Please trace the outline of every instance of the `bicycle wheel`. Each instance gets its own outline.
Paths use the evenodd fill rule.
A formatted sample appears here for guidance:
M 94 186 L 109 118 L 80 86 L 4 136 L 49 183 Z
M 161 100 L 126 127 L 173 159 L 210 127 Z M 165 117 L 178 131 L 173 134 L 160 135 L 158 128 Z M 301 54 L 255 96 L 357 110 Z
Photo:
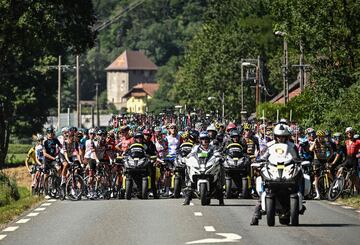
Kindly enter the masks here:
M 67 182 L 66 187 L 66 194 L 69 199 L 74 201 L 82 199 L 81 198 L 83 190 L 84 182 L 81 176 L 77 175 L 73 175 L 75 176 L 70 176 L 70 177 Z
M 328 200 L 330 201 L 334 201 L 342 194 L 344 187 L 345 181 L 343 176 L 339 176 L 341 177 L 337 177 L 331 184 L 328 193 Z
M 55 175 L 49 175 L 45 180 L 46 185 L 45 186 L 46 191 L 48 195 L 52 198 L 57 198 L 60 194 L 61 190 L 60 189 L 60 181 L 61 183 L 60 177 L 59 177 Z
M 330 187 L 330 184 L 332 181 L 331 177 L 323 175 L 319 177 L 318 186 L 321 199 L 327 199 L 327 195 Z

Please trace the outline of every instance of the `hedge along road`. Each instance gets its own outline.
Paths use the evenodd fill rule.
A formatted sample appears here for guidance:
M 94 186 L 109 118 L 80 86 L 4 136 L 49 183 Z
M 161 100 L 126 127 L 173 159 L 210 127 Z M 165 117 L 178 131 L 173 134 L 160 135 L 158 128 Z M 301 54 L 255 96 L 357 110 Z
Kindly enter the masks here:
M 300 227 L 283 226 L 276 223 L 276 227 L 267 227 L 265 217 L 261 220 L 259 226 L 249 226 L 256 200 L 226 200 L 226 206 L 221 207 L 216 205 L 201 207 L 198 200 L 194 200 L 191 206 L 181 206 L 182 200 L 171 199 L 149 200 L 128 200 L 90 201 L 85 200 L 77 202 L 50 200 L 36 209 L 28 212 L 8 226 L 7 230 L 0 232 L 0 244 L 142 244 L 211 244 L 216 243 L 225 244 L 229 243 L 250 244 L 359 244 L 360 214 L 355 210 L 333 205 L 326 201 L 308 201 L 306 214 L 300 217 Z

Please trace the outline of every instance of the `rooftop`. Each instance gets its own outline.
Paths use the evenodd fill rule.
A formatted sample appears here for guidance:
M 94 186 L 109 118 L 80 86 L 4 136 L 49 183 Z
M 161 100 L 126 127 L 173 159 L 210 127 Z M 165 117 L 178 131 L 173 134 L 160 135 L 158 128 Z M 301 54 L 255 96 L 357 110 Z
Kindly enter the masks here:
M 104 70 L 109 71 L 124 70 L 122 71 L 131 70 L 156 70 L 159 68 L 141 51 L 132 51 L 126 50 L 118 57 Z

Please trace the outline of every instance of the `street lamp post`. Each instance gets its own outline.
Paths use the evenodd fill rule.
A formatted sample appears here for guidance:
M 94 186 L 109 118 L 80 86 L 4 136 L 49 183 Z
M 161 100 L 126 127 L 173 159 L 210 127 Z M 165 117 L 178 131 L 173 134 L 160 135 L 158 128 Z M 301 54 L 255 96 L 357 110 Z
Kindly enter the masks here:
M 258 62 L 258 60 L 254 59 L 241 59 L 241 94 L 241 116 L 242 116 L 241 120 L 243 121 L 245 120 L 244 118 L 247 113 L 244 109 L 244 68 L 242 67 L 254 66 L 252 67 L 256 67 L 258 66 L 250 62 Z
M 225 97 L 224 92 L 222 92 L 222 96 L 219 96 L 219 99 L 221 103 L 222 109 L 222 121 L 224 124 L 225 110 Z M 212 100 L 217 98 L 216 97 L 208 97 L 208 100 Z

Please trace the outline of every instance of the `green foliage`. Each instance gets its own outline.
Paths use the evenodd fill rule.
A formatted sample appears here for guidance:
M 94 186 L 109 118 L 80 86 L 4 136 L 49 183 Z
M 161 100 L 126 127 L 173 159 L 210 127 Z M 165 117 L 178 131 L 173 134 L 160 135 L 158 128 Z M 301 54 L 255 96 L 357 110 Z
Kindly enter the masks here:
M 267 8 L 268 1 L 243 1 L 227 0 L 229 1 L 214 2 L 207 14 L 207 21 L 203 26 L 201 30 L 193 39 L 190 43 L 183 63 L 177 74 L 177 82 L 172 90 L 172 95 L 174 100 L 193 108 L 200 108 L 208 111 L 213 110 L 221 111 L 219 106 L 222 93 L 225 93 L 225 107 L 226 113 L 234 117 L 239 117 L 240 113 L 240 76 L 241 58 L 256 58 L 259 54 L 265 59 L 272 56 L 273 48 L 275 41 L 272 31 L 272 21 Z M 251 88 L 252 84 L 245 84 L 244 95 L 245 93 L 245 107 L 248 112 L 254 111 L 254 90 Z M 208 97 L 216 97 L 215 103 L 209 103 Z
M 7 176 L 4 173 L 0 172 L 0 207 L 2 207 L 11 203 L 11 202 L 19 200 L 20 196 L 18 189 L 18 188 L 15 181 L 11 179 Z
M 37 196 L 31 196 L 31 194 L 27 187 L 19 187 L 18 189 L 20 198 L 16 201 L 12 201 L 7 205 L 0 207 L 0 225 L 9 222 L 21 214 L 26 210 L 30 208 L 34 205 L 42 200 L 44 198 Z
M 26 154 L 32 146 L 27 144 L 9 144 L 8 153 L 19 154 Z

